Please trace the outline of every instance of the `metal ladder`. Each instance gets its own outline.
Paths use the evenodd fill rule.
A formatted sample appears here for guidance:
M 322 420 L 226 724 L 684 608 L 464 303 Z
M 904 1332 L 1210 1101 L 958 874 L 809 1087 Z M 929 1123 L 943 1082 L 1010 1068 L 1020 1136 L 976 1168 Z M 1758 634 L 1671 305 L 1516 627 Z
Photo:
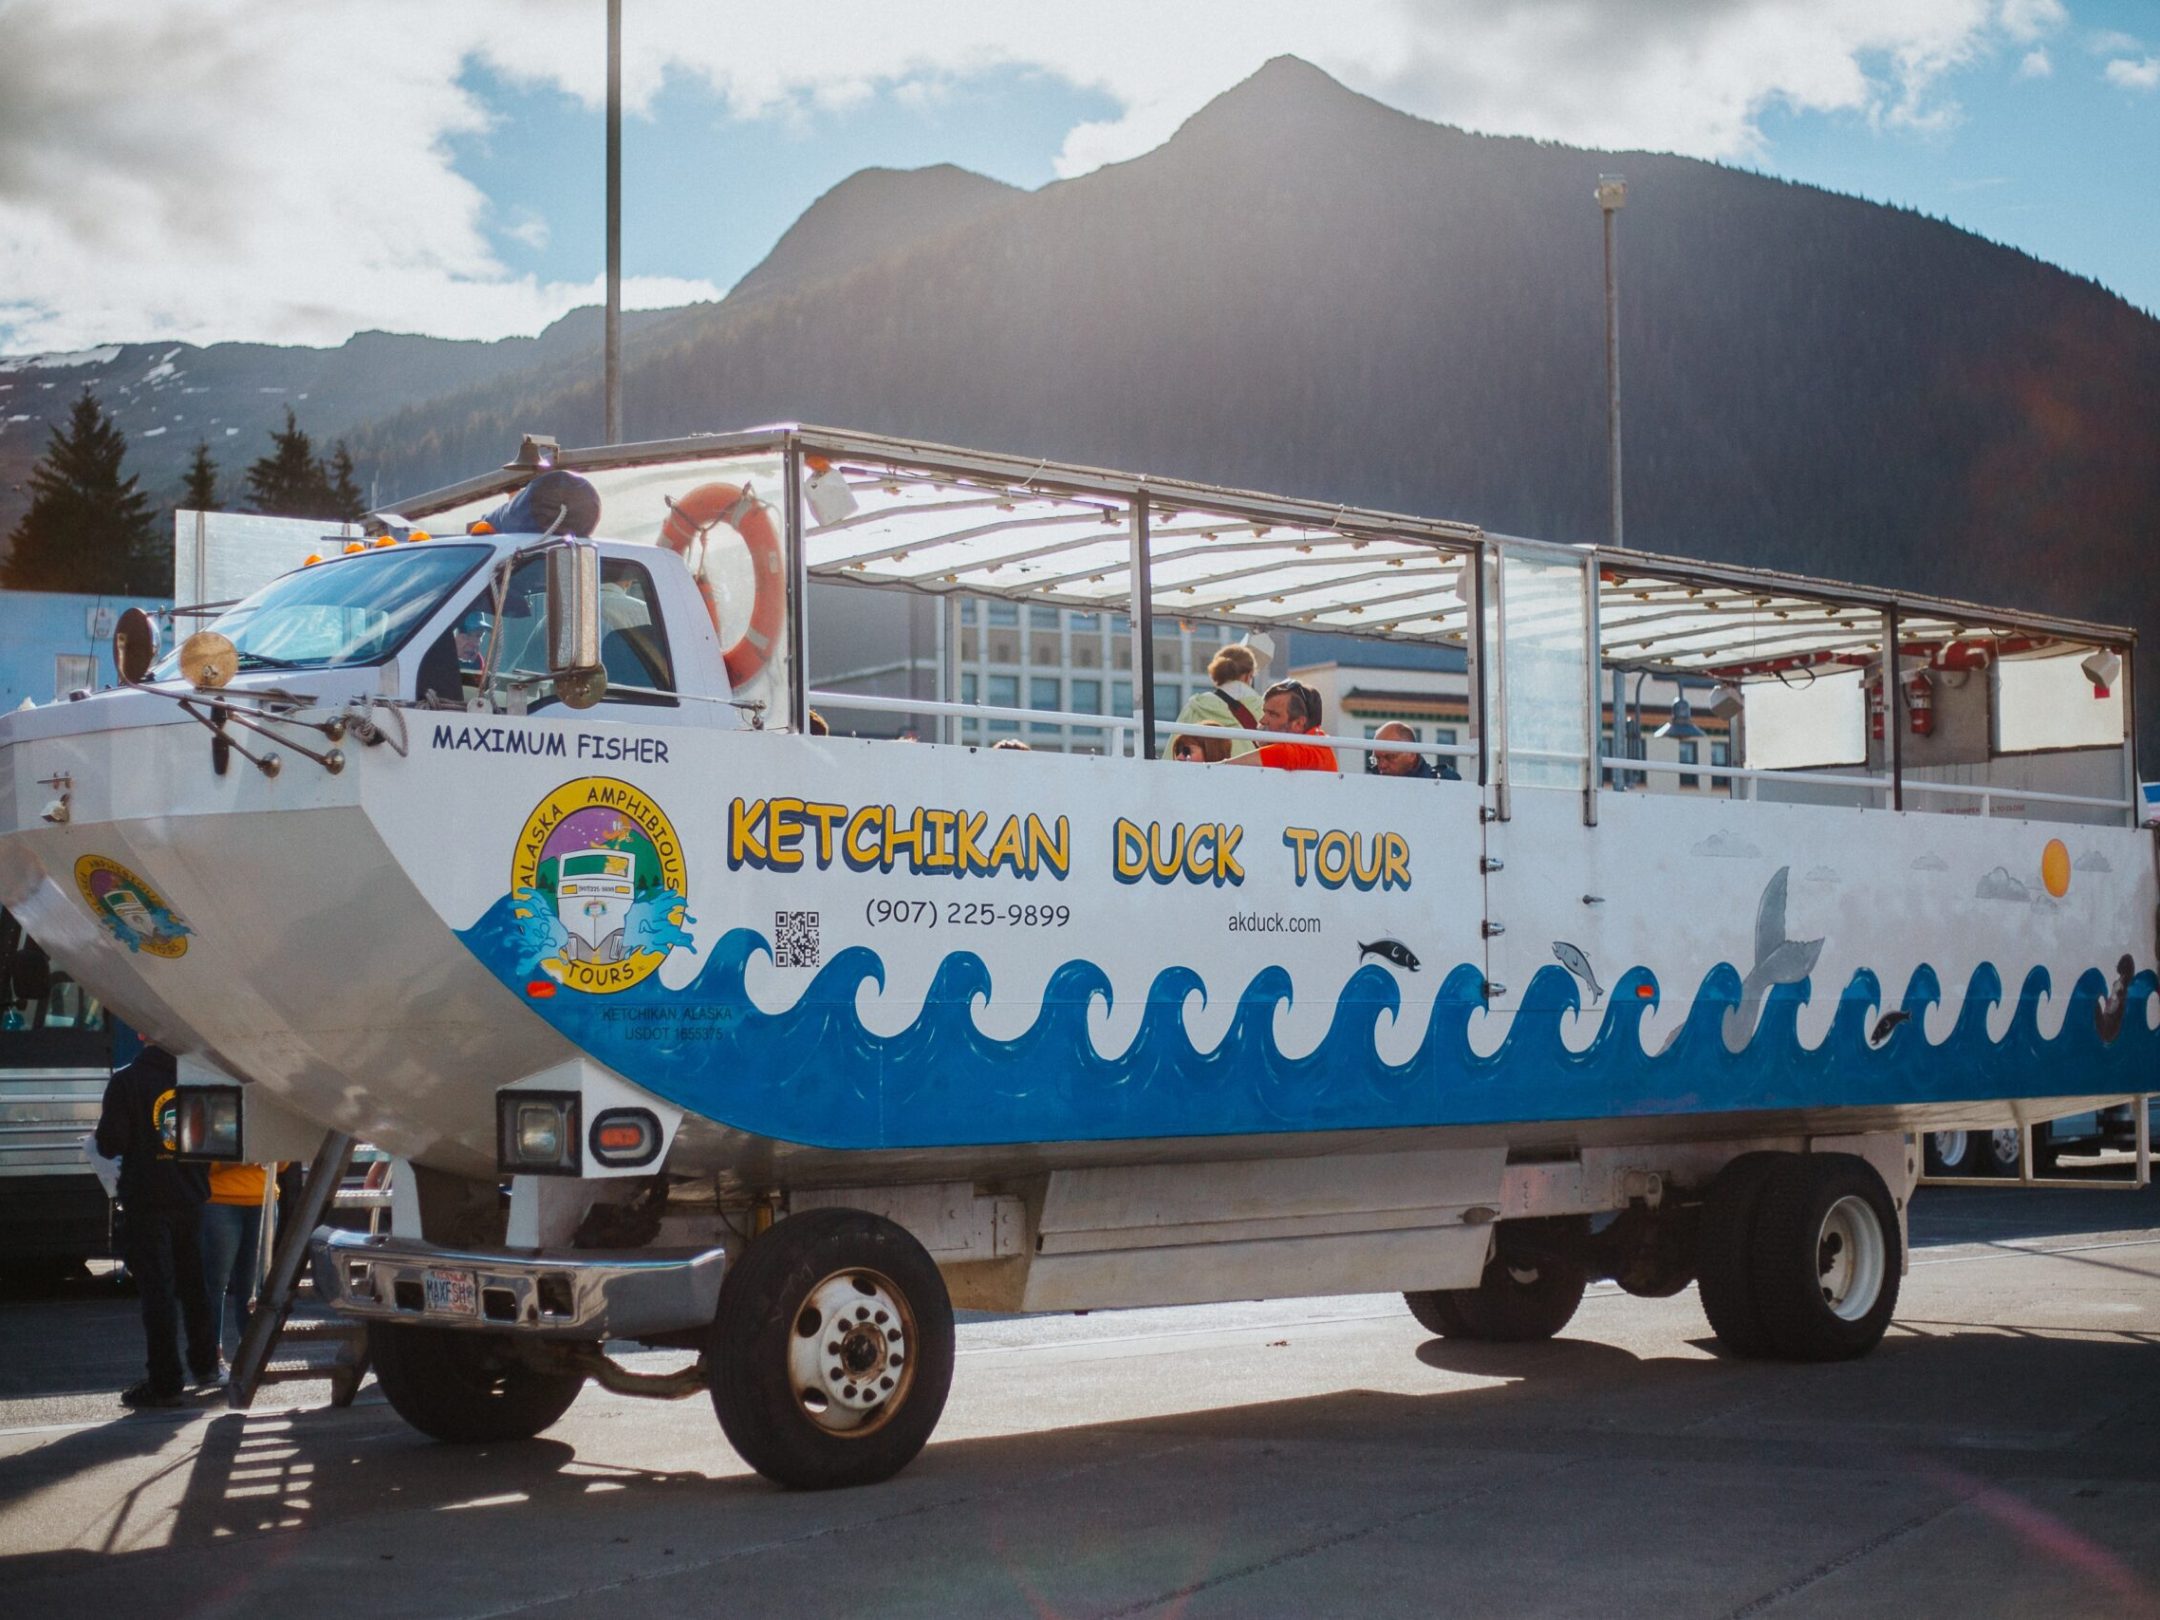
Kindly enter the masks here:
M 248 1410 L 261 1384 L 328 1379 L 333 1406 L 349 1407 L 369 1367 L 365 1326 L 331 1317 L 291 1320 L 300 1292 L 310 1238 L 334 1206 L 364 1203 L 380 1208 L 382 1193 L 356 1199 L 340 1189 L 357 1143 L 349 1133 L 327 1133 L 309 1168 L 301 1195 L 284 1215 L 257 1301 L 250 1313 L 230 1370 L 226 1401 L 231 1409 Z M 334 1346 L 336 1354 L 326 1362 L 305 1357 L 273 1360 L 280 1348 Z

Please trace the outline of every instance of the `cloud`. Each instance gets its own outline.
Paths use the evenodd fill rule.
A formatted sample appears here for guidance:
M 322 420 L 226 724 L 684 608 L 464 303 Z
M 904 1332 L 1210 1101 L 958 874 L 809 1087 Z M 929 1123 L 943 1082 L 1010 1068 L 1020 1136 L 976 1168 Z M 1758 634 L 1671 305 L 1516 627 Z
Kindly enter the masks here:
M 2094 849 L 2087 852 L 2074 863 L 2074 870 L 2081 872 L 2113 873 L 2112 864 L 2101 851 Z
M 504 234 L 536 252 L 545 251 L 551 237 L 550 226 L 545 217 L 529 209 L 519 209 L 503 227 Z
M 333 341 L 370 326 L 480 338 L 535 330 L 590 291 L 515 273 L 495 251 L 503 239 L 532 245 L 544 221 L 498 221 L 488 197 L 456 168 L 456 148 L 486 135 L 496 117 L 474 85 L 495 79 L 602 105 L 606 64 L 600 10 L 588 0 L 309 0 L 198 0 L 147 7 L 138 0 L 0 0 L 9 31 L 0 88 L 0 346 L 19 349 L 155 338 Z M 1623 7 L 1538 0 L 1106 0 L 1026 8 L 1024 27 L 1006 0 L 827 0 L 812 35 L 795 26 L 716 27 L 710 0 L 641 0 L 627 15 L 623 88 L 631 116 L 650 116 L 664 82 L 704 87 L 730 118 L 813 125 L 831 112 L 885 96 L 917 107 L 976 75 L 1031 72 L 1108 100 L 1117 114 L 1067 130 L 1054 169 L 1067 177 L 1151 149 L 1208 100 L 1279 54 L 1296 54 L 1403 111 L 1480 130 L 1728 160 L 1762 155 L 1765 117 L 1801 113 L 1851 114 L 1883 129 L 1940 130 L 1959 116 L 1947 83 L 1956 70 L 2063 26 L 2059 0 L 1644 0 Z M 632 280 L 626 302 L 715 295 L 708 284 Z
M 2124 59 L 2110 60 L 2103 71 L 2108 82 L 2122 88 L 2148 92 L 2160 87 L 2160 55 L 2150 55 L 2139 61 Z
M 2034 48 L 2026 53 L 2020 61 L 2016 74 L 2019 79 L 2034 79 L 2051 77 L 2053 73 L 2053 63 L 2048 51 L 2043 48 Z
M 1913 859 L 1910 863 L 1911 869 L 1920 871 L 1943 872 L 1949 870 L 1948 863 L 1939 855 L 1932 852 L 1926 852 Z
M 1719 831 L 1691 846 L 1691 854 L 1698 857 L 1749 859 L 1759 857 L 1762 853 L 1759 847 L 1741 838 Z
M 1975 897 L 1980 899 L 2013 901 L 2023 903 L 2032 900 L 2032 891 L 2024 884 L 2010 875 L 2005 868 L 1998 866 L 1980 879 L 1975 891 Z

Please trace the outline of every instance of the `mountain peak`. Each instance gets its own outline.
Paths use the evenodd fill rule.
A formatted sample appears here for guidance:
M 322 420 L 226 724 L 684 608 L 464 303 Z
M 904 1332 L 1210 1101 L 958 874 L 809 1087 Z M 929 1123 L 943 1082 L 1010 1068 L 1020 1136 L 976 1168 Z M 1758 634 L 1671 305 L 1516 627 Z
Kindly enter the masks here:
M 967 224 L 986 210 L 1027 194 L 1021 189 L 951 164 L 939 164 L 917 169 L 866 168 L 849 175 L 814 201 L 759 263 L 731 291 L 728 302 L 735 303 L 783 288 L 792 290 Z

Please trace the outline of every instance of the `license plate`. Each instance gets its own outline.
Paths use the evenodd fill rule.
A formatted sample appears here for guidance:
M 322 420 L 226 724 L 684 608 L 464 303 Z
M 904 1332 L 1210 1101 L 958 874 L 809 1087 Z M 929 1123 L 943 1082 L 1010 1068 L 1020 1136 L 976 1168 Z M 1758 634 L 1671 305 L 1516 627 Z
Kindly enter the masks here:
M 462 1270 L 431 1270 L 424 1273 L 425 1306 L 428 1312 L 472 1316 L 477 1315 L 477 1287 L 474 1273 Z

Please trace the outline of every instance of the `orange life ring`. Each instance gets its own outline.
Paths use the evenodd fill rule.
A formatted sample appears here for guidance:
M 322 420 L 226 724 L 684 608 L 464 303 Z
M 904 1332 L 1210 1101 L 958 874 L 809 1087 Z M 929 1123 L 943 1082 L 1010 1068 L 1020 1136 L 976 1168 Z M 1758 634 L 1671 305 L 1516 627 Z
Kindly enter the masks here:
M 681 499 L 667 498 L 668 514 L 661 532 L 661 543 L 686 558 L 692 543 L 722 522 L 736 531 L 749 551 L 756 585 L 748 626 L 738 642 L 723 655 L 730 684 L 740 689 L 764 669 L 779 643 L 785 612 L 785 567 L 783 549 L 767 508 L 746 486 L 715 482 L 697 486 Z M 702 569 L 694 577 L 717 631 L 720 627 L 720 606 Z

